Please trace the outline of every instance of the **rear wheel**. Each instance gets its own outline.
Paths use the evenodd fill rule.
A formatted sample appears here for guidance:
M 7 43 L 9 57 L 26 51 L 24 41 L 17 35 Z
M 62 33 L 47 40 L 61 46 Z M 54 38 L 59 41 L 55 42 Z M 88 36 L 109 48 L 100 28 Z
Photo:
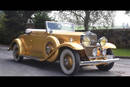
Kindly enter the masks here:
M 80 64 L 80 57 L 78 53 L 78 52 L 68 49 L 64 49 L 61 54 L 60 57 L 60 66 L 62 70 L 65 74 L 70 75 L 74 74 L 78 71 Z
M 108 71 L 114 66 L 114 62 L 107 64 L 99 65 L 95 66 L 100 70 L 104 71 Z M 107 50 L 107 55 L 113 55 L 112 50 L 110 49 Z
M 16 62 L 19 62 L 23 60 L 23 56 L 20 56 L 19 53 L 19 49 L 17 44 L 16 43 L 13 47 L 13 57 Z

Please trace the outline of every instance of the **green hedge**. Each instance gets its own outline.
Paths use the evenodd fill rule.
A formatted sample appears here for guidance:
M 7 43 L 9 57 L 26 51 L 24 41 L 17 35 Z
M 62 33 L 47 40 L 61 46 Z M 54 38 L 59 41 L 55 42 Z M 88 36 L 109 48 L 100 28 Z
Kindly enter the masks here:
M 90 30 L 93 32 L 97 34 L 98 38 L 102 37 L 103 36 L 107 37 L 109 42 L 111 42 L 115 44 L 118 48 L 130 48 L 130 29 L 100 29 L 102 30 L 98 29 L 100 30 Z M 79 33 L 79 31 L 84 32 L 86 31 L 82 30 L 77 30 Z
M 10 44 L 13 39 L 17 37 L 24 32 L 20 31 L 12 31 L 2 30 L 4 31 L 0 31 L 0 44 L 8 44 L 6 45 Z

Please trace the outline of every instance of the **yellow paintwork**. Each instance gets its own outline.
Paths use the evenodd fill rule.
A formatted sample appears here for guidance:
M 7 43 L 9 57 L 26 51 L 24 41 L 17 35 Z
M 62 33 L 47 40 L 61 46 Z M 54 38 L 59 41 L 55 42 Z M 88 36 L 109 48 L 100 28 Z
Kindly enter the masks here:
M 56 49 L 59 47 L 60 43 L 58 39 L 56 37 L 52 36 L 48 36 L 46 40 L 45 41 L 43 49 L 43 55 L 44 59 L 47 59 L 47 61 L 51 62 L 55 61 L 58 55 L 59 50 Z M 53 43 L 54 47 L 54 49 L 52 53 L 48 55 L 46 54 L 45 49 L 45 45 L 48 41 Z M 53 55 L 53 56 L 52 57 L 52 55 Z
M 72 42 L 79 43 L 80 45 L 80 36 L 85 32 L 74 32 L 60 31 L 55 31 L 51 34 L 56 37 L 57 37 L 61 44 L 65 42 L 70 42 L 70 38 L 74 39 L 73 40 Z
M 84 49 L 82 45 L 77 43 L 71 42 L 66 42 L 62 44 L 57 48 L 64 47 L 68 47 L 75 50 L 83 50 Z
M 84 49 L 82 45 L 80 45 L 80 35 L 84 33 L 82 32 L 68 32 L 64 31 L 60 32 L 61 31 L 55 31 L 51 34 L 47 32 L 44 30 L 34 30 L 36 31 L 31 31 L 33 32 L 29 34 L 25 34 L 21 35 L 16 39 L 12 42 L 9 49 L 12 49 L 14 43 L 18 44 L 20 50 L 19 54 L 21 55 L 28 56 L 32 56 L 37 58 L 41 61 L 45 61 L 46 60 L 50 62 L 52 62 L 56 60 L 59 52 L 59 49 L 62 47 L 68 47 L 75 50 L 82 50 Z M 47 42 L 52 42 L 54 46 L 54 50 L 48 55 L 46 53 L 45 49 Z M 72 42 L 70 42 L 70 39 L 72 39 Z
M 41 61 L 46 61 L 44 60 L 51 62 L 55 61 L 57 58 L 59 54 L 59 49 L 62 47 L 68 47 L 74 50 L 84 50 L 84 48 L 80 43 L 80 36 L 85 32 L 75 32 L 59 31 L 54 31 L 51 33 L 49 33 L 44 30 L 35 30 L 33 31 L 29 34 L 25 34 L 21 35 L 17 38 L 13 40 L 10 46 L 9 50 L 12 50 L 13 46 L 14 43 L 18 44 L 19 50 L 19 55 L 28 56 L 30 56 L 35 57 Z M 46 44 L 49 42 L 53 43 L 53 48 L 54 50 L 49 54 L 46 53 Z M 116 48 L 116 46 L 115 45 L 111 43 L 107 43 L 106 45 L 101 48 L 105 49 L 112 48 Z
M 112 49 L 116 49 L 116 46 L 114 44 L 110 43 L 107 43 L 101 48 L 106 49 L 111 48 Z

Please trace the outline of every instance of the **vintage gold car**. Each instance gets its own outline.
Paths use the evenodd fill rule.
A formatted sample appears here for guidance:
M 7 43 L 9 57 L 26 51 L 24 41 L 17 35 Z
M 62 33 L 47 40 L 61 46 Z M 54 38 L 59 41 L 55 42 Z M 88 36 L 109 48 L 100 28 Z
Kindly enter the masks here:
M 111 49 L 116 49 L 116 46 L 113 44 L 108 42 L 108 40 L 104 37 L 100 37 L 100 39 L 97 39 L 97 35 L 96 34 L 91 32 L 92 31 L 82 32 L 75 32 L 74 27 L 74 25 L 70 23 L 65 23 L 57 22 L 45 21 L 46 29 L 26 29 L 25 34 L 21 35 L 17 38 L 13 40 L 9 48 L 9 50 L 13 50 L 13 52 L 14 60 L 19 62 L 19 61 L 23 60 L 23 57 L 36 59 L 40 61 L 45 61 L 52 62 L 59 61 L 61 69 L 64 73 L 68 75 L 75 74 L 78 70 L 80 66 L 90 66 L 95 65 L 100 70 L 107 71 L 111 69 L 113 67 L 114 63 L 115 62 L 119 60 L 119 58 L 114 58 L 114 56 Z

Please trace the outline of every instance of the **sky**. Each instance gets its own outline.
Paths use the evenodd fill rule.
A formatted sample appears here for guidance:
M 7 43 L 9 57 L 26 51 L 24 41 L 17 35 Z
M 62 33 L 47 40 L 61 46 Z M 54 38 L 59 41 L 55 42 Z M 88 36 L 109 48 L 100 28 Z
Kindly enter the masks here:
M 114 21 L 115 26 L 122 26 L 124 22 L 125 26 L 128 22 L 129 27 L 130 25 L 130 16 L 129 16 L 125 14 L 124 15 L 125 11 L 117 11 L 115 16 Z

